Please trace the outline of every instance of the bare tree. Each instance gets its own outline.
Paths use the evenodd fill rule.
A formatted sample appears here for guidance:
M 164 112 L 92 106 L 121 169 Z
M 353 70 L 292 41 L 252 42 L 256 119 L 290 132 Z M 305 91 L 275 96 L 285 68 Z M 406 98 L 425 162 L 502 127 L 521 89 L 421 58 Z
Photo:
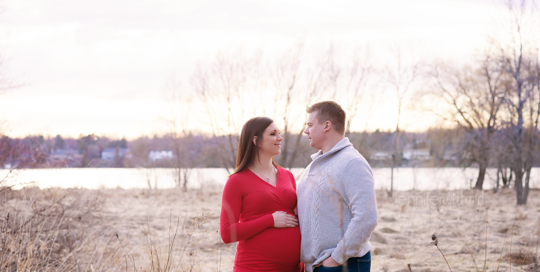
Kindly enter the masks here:
M 189 145 L 190 133 L 188 125 L 189 116 L 192 112 L 193 100 L 193 96 L 188 93 L 186 88 L 182 88 L 181 83 L 173 76 L 167 83 L 166 87 L 167 99 L 169 106 L 168 110 L 169 112 L 168 117 L 164 118 L 168 126 L 168 133 L 171 138 L 171 147 L 173 150 L 174 157 L 172 160 L 172 171 L 173 177 L 177 186 L 187 190 L 187 186 L 190 174 L 196 163 L 193 159 L 193 150 Z
M 328 82 L 323 90 L 327 90 L 327 97 L 332 100 L 340 102 L 347 114 L 347 120 L 345 126 L 345 135 L 348 136 L 351 131 L 351 125 L 357 115 L 360 105 L 365 106 L 371 110 L 366 111 L 370 114 L 373 107 L 373 103 L 365 103 L 365 97 L 368 92 L 369 83 L 374 82 L 375 72 L 372 62 L 372 53 L 366 45 L 349 50 L 345 48 L 339 47 L 331 43 L 325 53 L 326 57 L 324 58 L 322 79 Z
M 290 132 L 299 116 L 293 116 L 294 105 L 300 92 L 298 87 L 301 76 L 301 69 L 302 55 L 304 47 L 304 43 L 298 43 L 297 45 L 288 50 L 280 56 L 274 59 L 269 61 L 269 75 L 276 90 L 273 102 L 274 108 L 273 119 L 276 120 L 276 115 L 278 112 L 282 115 L 283 125 L 282 135 L 284 139 L 282 153 L 279 157 L 279 163 L 285 167 L 291 168 L 293 164 L 290 154 L 295 158 L 298 146 L 292 143 L 294 135 L 298 138 L 298 134 Z
M 288 161 L 288 167 L 292 167 L 300 152 L 301 148 L 301 142 L 305 125 L 307 122 L 307 116 L 304 111 L 306 107 L 321 99 L 322 96 L 325 91 L 329 90 L 334 83 L 332 79 L 334 79 L 337 72 L 332 67 L 335 60 L 334 46 L 332 44 L 321 53 L 317 53 L 305 58 L 300 67 L 302 72 L 301 90 L 298 94 L 298 102 L 303 108 L 299 110 L 304 118 L 299 119 L 303 121 L 296 134 L 287 135 L 293 142 L 293 148 Z
M 496 62 L 490 56 L 486 56 L 474 67 L 467 66 L 456 68 L 449 65 L 438 65 L 433 68 L 432 75 L 436 83 L 436 96 L 440 97 L 447 107 L 444 118 L 455 123 L 467 132 L 466 138 L 461 145 L 461 161 L 466 165 L 473 163 L 478 164 L 479 172 L 474 189 L 482 190 L 486 171 L 492 154 L 491 149 L 493 137 L 498 128 L 498 116 L 505 97 L 505 85 L 504 74 L 500 70 Z
M 222 52 L 217 55 L 215 61 L 205 64 L 200 64 L 191 77 L 191 84 L 204 108 L 205 113 L 208 117 L 209 125 L 213 137 L 221 137 L 222 142 L 216 143 L 220 160 L 230 174 L 235 167 L 238 139 L 243 123 L 251 117 L 264 112 L 257 101 L 272 101 L 272 94 L 263 92 L 265 83 L 260 81 L 264 77 L 261 71 L 261 55 L 260 51 L 250 54 L 240 49 L 236 52 Z
M 220 159 L 229 171 L 234 168 L 236 148 L 242 122 L 258 113 L 271 114 L 275 121 L 282 121 L 283 149 L 277 161 L 283 166 L 289 168 L 294 166 L 298 156 L 307 149 L 302 143 L 304 128 L 306 121 L 305 107 L 323 98 L 337 100 L 342 99 L 350 118 L 346 127 L 348 134 L 351 129 L 351 123 L 358 112 L 361 101 L 373 70 L 370 63 L 368 50 L 358 50 L 353 58 L 340 58 L 339 50 L 332 44 L 319 50 L 308 50 L 302 41 L 278 54 L 267 54 L 257 51 L 253 54 L 246 52 L 220 53 L 212 63 L 200 65 L 191 78 L 192 85 L 205 108 L 212 134 L 217 137 L 222 137 L 222 142 L 215 148 L 220 150 Z
M 216 147 L 219 151 L 221 161 L 230 174 L 234 168 L 239 134 L 244 121 L 259 114 L 272 114 L 274 119 L 278 118 L 283 121 L 283 129 L 284 145 L 282 153 L 278 159 L 280 164 L 288 168 L 292 167 L 301 149 L 301 142 L 304 122 L 306 122 L 304 108 L 320 97 L 321 93 L 328 88 L 327 72 L 330 56 L 326 54 L 318 55 L 314 58 L 306 58 L 304 54 L 304 43 L 299 43 L 281 54 L 265 56 L 260 50 L 252 54 L 244 50 L 218 54 L 215 61 L 199 67 L 192 76 L 191 83 L 204 107 L 213 136 L 222 138 Z
M 130 164 L 138 166 L 137 167 L 138 172 L 145 177 L 147 183 L 148 189 L 157 189 L 158 185 L 158 174 L 155 167 L 154 163 L 150 160 L 149 155 L 152 150 L 149 137 L 138 137 L 140 138 L 131 141 L 129 146 L 131 153 L 134 157 L 130 160 Z
M 399 141 L 401 132 L 400 129 L 401 114 L 403 105 L 413 86 L 414 81 L 417 79 L 420 68 L 420 61 L 418 57 L 415 53 L 412 47 L 406 49 L 403 44 L 401 44 L 396 41 L 390 51 L 392 56 L 392 58 L 386 68 L 386 79 L 394 93 L 397 101 L 397 116 L 396 125 L 394 133 L 394 140 L 392 156 L 390 191 L 388 193 L 391 197 L 393 192 L 394 173 L 394 169 L 401 157 L 398 151 L 400 143 Z
M 61 163 L 58 165 L 52 164 L 48 160 L 47 154 L 42 145 L 36 142 L 29 137 L 26 139 L 12 139 L 4 135 L 0 135 L 0 167 L 7 169 L 8 170 L 0 175 L 0 193 L 11 188 L 16 185 L 17 185 L 16 180 L 19 170 L 26 168 L 54 167 L 58 167 Z
M 359 150 L 366 152 L 367 136 L 367 128 L 373 112 L 378 104 L 378 98 L 383 97 L 379 94 L 375 94 L 374 90 L 378 90 L 378 79 L 377 71 L 373 64 L 373 53 L 367 45 L 363 45 L 349 50 L 331 44 L 326 55 L 330 56 L 325 78 L 329 81 L 328 88 L 331 94 L 330 98 L 340 103 L 347 114 L 347 118 L 345 126 L 345 136 L 348 137 L 352 131 L 352 125 L 357 118 L 361 108 L 364 115 L 365 121 L 363 131 L 360 135 L 360 139 L 356 143 Z
M 234 117 L 232 117 L 233 106 L 232 104 L 235 99 L 234 95 L 229 84 L 224 86 L 227 91 L 223 94 L 215 90 L 213 84 L 214 79 L 214 71 L 209 70 L 205 67 L 199 66 L 191 78 L 192 85 L 201 101 L 204 105 L 206 114 L 207 114 L 213 138 L 220 136 L 224 137 L 225 143 L 217 143 L 216 147 L 219 151 L 219 158 L 229 174 L 235 166 L 235 155 L 237 140 L 233 131 L 237 128 Z M 217 111 L 225 107 L 224 113 Z M 229 77 L 225 77 L 226 81 Z
M 347 122 L 345 128 L 345 135 L 348 136 L 351 131 L 351 125 L 357 116 L 360 105 L 364 104 L 368 114 L 364 130 L 365 133 L 367 130 L 367 125 L 371 116 L 375 103 L 372 103 L 374 99 L 366 99 L 366 95 L 370 81 L 374 76 L 374 69 L 371 63 L 371 54 L 368 48 L 367 48 L 356 51 L 350 65 L 347 70 L 345 81 L 346 85 L 342 88 L 344 99 L 345 109 L 348 115 Z M 367 100 L 369 103 L 361 103 Z
M 511 166 L 512 162 L 512 148 L 508 140 L 508 135 L 507 128 L 499 128 L 492 139 L 491 150 L 492 158 L 494 158 L 497 169 L 496 184 L 494 191 L 497 192 L 501 186 L 502 181 L 502 188 L 506 188 L 510 187 L 513 179 L 513 174 Z
M 523 0 L 518 1 L 506 0 L 505 4 L 507 19 L 502 21 L 504 25 L 498 28 L 496 34 L 491 35 L 490 40 L 494 54 L 499 58 L 501 69 L 509 76 L 510 82 L 507 89 L 506 109 L 504 122 L 508 132 L 507 136 L 511 147 L 511 166 L 515 179 L 514 185 L 518 205 L 526 205 L 529 191 L 530 176 L 535 157 L 533 153 L 537 144 L 538 130 L 538 121 L 540 114 L 540 86 L 539 72 L 540 68 L 539 57 L 539 21 L 538 10 L 533 1 Z

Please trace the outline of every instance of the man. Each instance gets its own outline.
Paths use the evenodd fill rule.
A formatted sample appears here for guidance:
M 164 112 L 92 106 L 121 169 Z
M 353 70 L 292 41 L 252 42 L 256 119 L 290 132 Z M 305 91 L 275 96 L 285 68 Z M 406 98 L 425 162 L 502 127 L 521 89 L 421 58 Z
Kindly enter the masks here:
M 307 272 L 342 271 L 346 266 L 348 272 L 365 271 L 370 271 L 371 261 L 369 237 L 377 224 L 377 210 L 373 176 L 370 166 L 361 154 L 356 150 L 344 134 L 346 115 L 342 108 L 336 103 L 331 101 L 323 101 L 315 104 L 307 108 L 308 118 L 305 131 L 310 141 L 310 145 L 320 151 L 312 156 L 313 161 L 308 165 L 299 180 L 298 195 L 298 216 L 302 236 L 301 247 L 301 261 L 305 264 Z

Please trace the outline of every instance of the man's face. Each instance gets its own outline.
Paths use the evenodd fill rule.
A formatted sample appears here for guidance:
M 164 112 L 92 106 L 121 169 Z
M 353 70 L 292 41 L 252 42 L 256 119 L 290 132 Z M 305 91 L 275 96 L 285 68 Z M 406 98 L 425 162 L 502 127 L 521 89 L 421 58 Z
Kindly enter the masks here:
M 326 123 L 327 122 L 323 122 L 319 124 L 319 121 L 317 117 L 319 111 L 315 111 L 315 112 L 308 113 L 307 123 L 307 127 L 304 131 L 305 134 L 307 134 L 310 142 L 310 146 L 316 149 L 322 149 L 322 145 L 324 141 L 325 137 L 324 130 Z

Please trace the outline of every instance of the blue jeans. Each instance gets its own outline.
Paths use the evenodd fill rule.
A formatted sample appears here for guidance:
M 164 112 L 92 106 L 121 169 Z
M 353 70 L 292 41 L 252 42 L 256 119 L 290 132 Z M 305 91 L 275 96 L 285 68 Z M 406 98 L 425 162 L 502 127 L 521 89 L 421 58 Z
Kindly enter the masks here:
M 314 269 L 314 272 L 370 272 L 371 264 L 371 257 L 370 252 L 369 252 L 364 255 L 365 256 L 359 257 L 351 258 L 347 260 L 347 271 L 344 271 L 344 267 L 342 266 L 332 267 L 328 267 L 320 266 Z

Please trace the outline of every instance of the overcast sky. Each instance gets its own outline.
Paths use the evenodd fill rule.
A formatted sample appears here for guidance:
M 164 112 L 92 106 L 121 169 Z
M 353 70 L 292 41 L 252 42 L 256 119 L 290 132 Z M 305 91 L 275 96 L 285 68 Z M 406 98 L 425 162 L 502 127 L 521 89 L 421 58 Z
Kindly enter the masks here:
M 354 1 L 334 0 L 330 1 L 304 0 L 243 1 L 123 0 L 5 0 L 3 12 L 0 16 L 0 45 L 7 58 L 2 72 L 25 82 L 25 86 L 0 96 L 0 115 L 5 117 L 14 136 L 34 134 L 78 136 L 81 132 L 118 137 L 132 137 L 158 130 L 161 111 L 163 107 L 163 85 L 172 74 L 189 74 L 197 61 L 210 58 L 220 49 L 242 46 L 282 47 L 302 39 L 315 43 L 322 41 L 337 41 L 348 44 L 370 43 L 376 47 L 383 46 L 398 37 L 412 38 L 424 41 L 432 56 L 449 59 L 467 59 L 485 42 L 485 30 L 489 25 L 496 2 L 491 0 L 378 0 Z M 394 120 L 381 120 L 376 124 L 382 128 L 389 127 Z

